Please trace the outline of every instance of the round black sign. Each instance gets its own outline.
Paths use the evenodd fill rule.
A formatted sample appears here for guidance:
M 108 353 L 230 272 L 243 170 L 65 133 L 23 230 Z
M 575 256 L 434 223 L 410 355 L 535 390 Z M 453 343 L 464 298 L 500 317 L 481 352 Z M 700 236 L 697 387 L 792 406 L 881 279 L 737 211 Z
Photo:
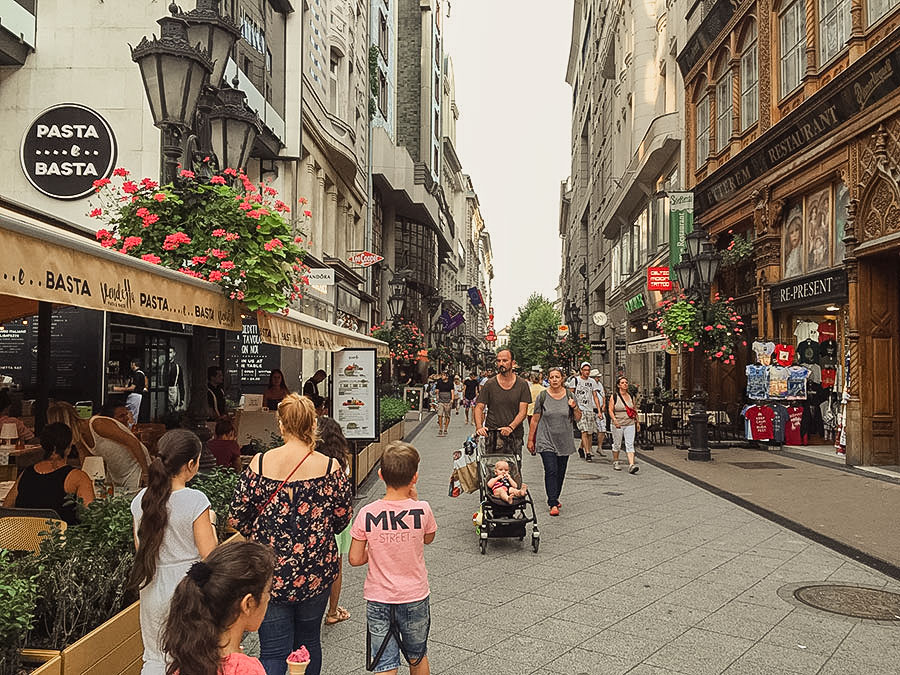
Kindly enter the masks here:
M 53 198 L 66 200 L 86 197 L 94 191 L 93 181 L 111 176 L 116 158 L 116 141 L 109 124 L 95 111 L 77 104 L 63 104 L 46 109 L 34 120 L 23 139 L 21 150 L 21 162 L 23 171 L 31 184 L 39 191 Z

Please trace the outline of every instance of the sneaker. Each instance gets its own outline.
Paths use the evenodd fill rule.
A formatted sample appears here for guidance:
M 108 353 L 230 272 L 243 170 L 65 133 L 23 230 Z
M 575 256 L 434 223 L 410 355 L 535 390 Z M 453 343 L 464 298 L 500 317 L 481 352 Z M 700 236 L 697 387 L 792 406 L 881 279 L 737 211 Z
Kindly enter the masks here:
M 585 458 L 585 454 L 583 448 L 581 447 L 579 447 L 578 451 L 579 457 L 583 459 Z
M 589 452 L 585 455 L 585 459 L 587 462 L 591 462 L 593 461 L 592 456 Z
M 631 464 L 633 465 L 630 465 L 628 470 L 630 474 L 636 474 L 639 470 L 639 466 L 635 464 Z
M 549 512 L 550 516 L 559 516 L 559 507 L 557 506 L 551 506 Z
M 622 471 L 621 467 L 620 462 L 617 460 L 613 462 L 613 469 L 616 471 Z

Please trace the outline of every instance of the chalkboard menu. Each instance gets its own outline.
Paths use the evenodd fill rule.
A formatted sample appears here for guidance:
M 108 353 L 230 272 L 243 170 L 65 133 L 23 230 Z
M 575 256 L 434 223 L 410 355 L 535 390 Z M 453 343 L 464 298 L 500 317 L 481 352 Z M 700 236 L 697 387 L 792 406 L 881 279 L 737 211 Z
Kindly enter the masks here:
M 250 318 L 244 320 L 241 334 L 229 333 L 226 342 L 226 380 L 238 388 L 237 395 L 249 393 L 263 393 L 267 386 L 268 378 L 271 371 L 280 368 L 281 348 L 261 341 L 258 325 L 254 319 Z
M 102 355 L 101 339 L 103 316 L 102 312 L 72 307 L 54 307 L 51 317 L 50 397 L 66 400 L 99 400 L 100 378 Z M 0 332 L 0 374 L 13 378 L 13 385 L 21 389 L 26 397 L 35 397 L 37 393 L 37 360 L 38 326 L 37 315 L 3 323 Z

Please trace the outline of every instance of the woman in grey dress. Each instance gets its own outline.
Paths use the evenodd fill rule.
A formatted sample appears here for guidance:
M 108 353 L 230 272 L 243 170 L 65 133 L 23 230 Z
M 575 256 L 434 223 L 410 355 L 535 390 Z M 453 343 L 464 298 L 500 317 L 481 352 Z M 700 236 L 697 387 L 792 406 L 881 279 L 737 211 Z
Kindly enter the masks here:
M 569 458 L 575 451 L 572 432 L 572 415 L 576 422 L 581 418 L 581 412 L 572 395 L 563 385 L 563 374 L 560 368 L 552 367 L 548 373 L 549 388 L 538 395 L 534 407 L 534 411 L 529 428 L 528 450 L 533 455 L 539 452 L 544 466 L 545 486 L 551 516 L 558 516 L 560 508 L 559 499 Z

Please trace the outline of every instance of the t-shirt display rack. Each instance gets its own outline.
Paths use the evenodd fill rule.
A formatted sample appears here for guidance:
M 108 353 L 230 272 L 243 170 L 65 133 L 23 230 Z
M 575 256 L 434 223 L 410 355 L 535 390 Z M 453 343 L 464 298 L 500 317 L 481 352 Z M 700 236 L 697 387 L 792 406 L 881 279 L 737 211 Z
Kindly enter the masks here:
M 786 445 L 806 445 L 811 430 L 826 439 L 831 435 L 840 444 L 843 430 L 843 417 L 845 408 L 841 394 L 845 386 L 839 356 L 835 321 L 829 319 L 817 323 L 803 319 L 797 320 L 793 338 L 757 339 L 750 347 L 756 355 L 756 363 L 746 366 L 747 385 L 746 398 L 751 402 L 740 411 L 745 420 L 745 435 L 748 441 L 773 447 Z M 819 403 L 812 402 L 811 392 L 815 399 L 823 398 Z

